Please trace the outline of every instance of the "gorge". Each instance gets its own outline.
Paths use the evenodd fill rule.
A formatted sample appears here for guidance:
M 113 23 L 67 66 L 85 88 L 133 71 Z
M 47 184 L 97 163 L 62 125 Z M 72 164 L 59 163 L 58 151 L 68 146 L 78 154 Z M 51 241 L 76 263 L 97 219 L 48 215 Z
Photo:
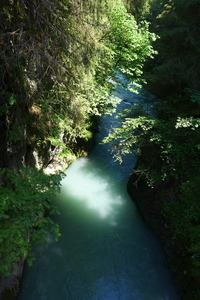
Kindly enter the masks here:
M 66 299 L 97 299 L 114 300 L 118 299 L 151 300 L 158 300 L 165 299 L 174 300 L 179 299 L 177 288 L 173 282 L 162 248 L 154 234 L 146 226 L 133 202 L 127 193 L 127 182 L 134 167 L 136 159 L 133 155 L 127 155 L 121 165 L 114 160 L 111 154 L 112 144 L 101 144 L 102 140 L 108 133 L 111 128 L 117 126 L 121 118 L 116 118 L 126 108 L 141 100 L 142 96 L 129 91 L 118 84 L 113 93 L 120 101 L 114 114 L 102 116 L 99 125 L 99 130 L 96 134 L 96 145 L 88 157 L 80 158 L 71 165 L 66 172 L 66 176 L 62 182 L 61 192 L 57 200 L 61 215 L 55 218 L 60 227 L 61 236 L 58 242 L 54 242 L 50 234 L 47 238 L 47 243 L 35 249 L 34 253 L 36 260 L 31 268 L 26 267 L 23 278 L 19 300 Z M 118 73 L 122 84 L 126 83 L 125 77 Z

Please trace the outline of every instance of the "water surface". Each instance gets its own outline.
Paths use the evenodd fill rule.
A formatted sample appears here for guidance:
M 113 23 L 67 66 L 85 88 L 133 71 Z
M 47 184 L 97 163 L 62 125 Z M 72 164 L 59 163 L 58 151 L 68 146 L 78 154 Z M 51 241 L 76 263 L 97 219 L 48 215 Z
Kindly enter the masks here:
M 60 226 L 62 235 L 59 242 L 54 242 L 51 236 L 47 236 L 47 244 L 37 248 L 34 252 L 37 259 L 33 266 L 25 269 L 19 300 L 147 300 L 172 300 L 179 299 L 160 245 L 153 233 L 146 227 L 141 218 L 134 203 L 127 194 L 126 185 L 135 163 L 135 156 L 128 155 L 122 165 L 117 164 L 113 159 L 109 151 L 110 145 L 99 145 L 99 143 L 112 126 L 116 126 L 117 120 L 115 116 L 105 116 L 101 119 L 99 131 L 96 137 L 96 146 L 89 157 L 77 160 L 70 166 L 62 183 L 62 191 L 58 199 L 62 214 L 56 220 Z M 116 87 L 115 95 L 123 100 L 117 108 L 117 113 L 137 101 L 136 95 L 120 87 Z

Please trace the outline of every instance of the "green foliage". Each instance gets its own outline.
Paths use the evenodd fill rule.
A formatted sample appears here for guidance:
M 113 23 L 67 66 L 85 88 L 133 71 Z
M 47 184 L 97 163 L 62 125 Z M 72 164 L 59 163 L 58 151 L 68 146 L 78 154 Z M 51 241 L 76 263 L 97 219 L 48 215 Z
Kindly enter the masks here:
M 196 76 L 199 67 L 198 62 L 200 41 L 199 36 L 199 12 L 197 2 L 196 4 L 192 1 L 180 0 L 182 1 L 153 1 L 156 2 L 160 2 L 160 11 L 152 11 L 154 19 L 153 30 L 156 30 L 160 37 L 155 43 L 155 47 L 159 54 L 153 64 L 149 65 L 151 75 L 149 78 L 149 83 L 152 91 L 163 99 L 163 100 L 167 98 L 168 101 L 173 98 L 175 94 L 183 95 L 184 88 L 194 89 L 198 90 L 199 84 L 199 76 Z
M 126 1 L 128 2 L 130 9 L 130 11 L 134 16 L 137 22 L 138 21 L 142 19 L 146 16 L 149 11 L 152 0 L 130 0 Z
M 148 57 L 153 57 L 154 52 L 152 45 L 152 41 L 155 41 L 156 35 L 149 32 L 148 23 L 143 22 L 138 26 L 133 16 L 126 11 L 125 7 L 120 6 L 115 8 L 113 8 L 111 12 L 110 19 L 111 27 L 109 37 L 110 42 L 109 46 L 112 50 L 114 55 L 115 63 L 116 67 L 120 69 L 123 72 L 135 76 L 136 79 L 142 75 L 142 68 L 145 61 Z
M 140 116 L 137 118 L 128 118 L 123 122 L 121 127 L 117 128 L 105 138 L 103 142 L 105 143 L 112 142 L 112 150 L 115 158 L 120 162 L 122 162 L 122 156 L 126 154 L 131 153 L 134 151 L 139 152 L 142 143 L 145 142 L 146 137 L 149 133 L 154 127 L 156 120 L 153 118 L 146 116 Z
M 165 210 L 167 214 L 168 218 L 170 218 L 171 225 L 175 233 L 178 237 L 183 243 L 189 254 L 192 270 L 193 276 L 199 278 L 200 256 L 200 222 L 200 203 L 199 190 L 200 192 L 199 184 L 200 178 L 199 176 L 195 177 L 191 176 L 189 181 L 183 183 L 180 187 L 180 194 L 179 198 L 176 202 L 169 204 L 165 204 Z
M 142 115 L 133 118 L 127 117 L 122 123 L 121 127 L 114 129 L 104 140 L 104 142 L 111 142 L 114 156 L 118 161 L 122 162 L 123 156 L 124 154 L 135 152 L 139 154 L 143 153 L 143 149 L 149 147 L 156 149 L 152 154 L 148 152 L 149 158 L 143 168 L 143 173 L 151 184 L 151 187 L 155 186 L 171 177 L 177 180 L 189 178 L 194 172 L 196 173 L 200 167 L 199 156 L 199 120 L 191 118 L 175 118 L 165 121 L 144 113 Z M 159 164 L 155 163 L 159 159 Z
M 0 125 L 7 136 L 11 147 L 20 149 L 26 137 L 31 149 L 49 147 L 51 138 L 56 139 L 62 143 L 67 143 L 68 148 L 73 148 L 79 138 L 88 140 L 89 134 L 88 122 L 90 115 L 102 113 L 107 105 L 106 97 L 110 88 L 110 84 L 105 79 L 112 67 L 111 51 L 103 44 L 104 36 L 108 26 L 107 18 L 108 12 L 104 1 L 99 2 L 89 1 L 83 5 L 76 1 L 71 2 L 65 1 L 38 1 L 26 3 L 20 0 L 16 4 L 12 1 L 3 1 L 2 6 L 1 21 L 2 27 L 0 27 L 2 40 L 0 46 L 0 59 L 2 70 L 0 77 L 1 92 L 0 116 L 5 119 Z M 16 127 L 25 129 L 17 135 Z M 8 160 L 5 164 L 9 164 Z
M 24 168 L 17 171 L 6 169 L 2 169 L 0 174 L 4 182 L 0 187 L 0 218 L 1 222 L 0 239 L 0 273 L 7 276 L 18 267 L 18 263 L 29 256 L 29 260 L 31 263 L 30 251 L 32 246 L 35 246 L 45 242 L 45 239 L 48 232 L 51 232 L 56 240 L 59 236 L 58 226 L 51 220 L 50 216 L 59 213 L 54 203 L 55 198 L 60 186 L 61 175 L 46 175 L 41 171 L 29 168 Z
M 194 103 L 196 103 L 200 105 L 200 91 L 194 89 L 188 88 L 186 88 L 185 91 L 189 93 L 190 97 L 190 100 Z
M 53 1 L 53 6 L 51 0 L 30 2 L 26 4 L 22 0 L 19 0 L 16 6 L 13 1 L 2 3 L 2 42 L 0 46 L 0 58 L 2 69 L 0 76 L 0 83 L 3 91 L 1 95 L 3 99 L 0 105 L 0 115 L 5 120 L 0 125 L 5 133 L 11 149 L 17 148 L 19 153 L 23 152 L 25 138 L 33 152 L 36 149 L 40 156 L 51 147 L 62 148 L 61 154 L 68 153 L 67 149 L 72 152 L 77 146 L 79 139 L 87 141 L 91 137 L 90 122 L 92 115 L 101 115 L 110 105 L 108 95 L 113 86 L 105 79 L 113 72 L 113 68 L 118 68 L 137 77 L 142 74 L 142 67 L 146 58 L 155 54 L 151 45 L 156 36 L 149 32 L 147 23 L 136 24 L 134 17 L 128 13 L 122 1 L 103 1 L 96 2 L 91 0 L 83 5 L 77 1 L 67 2 L 63 0 Z M 9 160 L 2 165 L 9 166 Z M 6 151 L 3 143 L 2 151 Z M 24 161 L 23 156 L 19 161 Z

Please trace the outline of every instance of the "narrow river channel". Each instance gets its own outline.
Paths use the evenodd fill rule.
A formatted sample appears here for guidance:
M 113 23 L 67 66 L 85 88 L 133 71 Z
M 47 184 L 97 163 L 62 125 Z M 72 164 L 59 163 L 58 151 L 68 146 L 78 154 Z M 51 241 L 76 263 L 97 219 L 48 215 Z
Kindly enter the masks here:
M 59 224 L 62 235 L 58 242 L 54 242 L 51 236 L 47 236 L 47 244 L 34 250 L 36 261 L 31 268 L 25 268 L 19 300 L 172 300 L 179 299 L 176 288 L 172 280 L 161 246 L 153 233 L 147 228 L 138 212 L 134 203 L 127 194 L 126 188 L 127 182 L 135 163 L 135 159 L 132 155 L 125 158 L 124 163 L 120 165 L 114 161 L 109 151 L 110 145 L 103 145 L 99 144 L 110 128 L 116 125 L 115 115 L 107 116 L 102 117 L 96 139 L 96 145 L 89 157 L 79 159 L 70 166 L 62 183 L 62 191 L 58 200 L 62 213 L 56 220 Z M 122 100 L 118 106 L 117 113 L 128 107 L 138 100 L 135 94 L 122 87 L 117 86 L 114 94 Z

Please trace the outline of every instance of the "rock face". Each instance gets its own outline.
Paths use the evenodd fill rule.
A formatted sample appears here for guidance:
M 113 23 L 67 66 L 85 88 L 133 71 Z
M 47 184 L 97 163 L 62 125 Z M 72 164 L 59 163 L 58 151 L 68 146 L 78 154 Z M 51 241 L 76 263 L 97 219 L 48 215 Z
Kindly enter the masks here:
M 17 299 L 17 297 L 19 290 L 19 286 L 21 277 L 23 272 L 24 260 L 22 260 L 19 264 L 18 269 L 13 272 L 12 274 L 9 278 L 5 277 L 1 277 L 0 280 L 0 299 L 3 300 L 13 300 Z
M 179 287 L 181 299 L 187 300 L 190 299 L 190 296 L 193 284 L 187 270 L 191 267 L 188 265 L 188 261 L 187 252 L 184 248 L 181 242 L 170 228 L 170 223 L 165 214 L 163 208 L 163 204 L 158 195 L 160 195 L 160 190 L 152 189 L 146 185 L 145 181 L 141 179 L 142 180 L 137 181 L 138 177 L 134 174 L 129 178 L 127 189 L 129 194 L 133 200 L 136 204 L 142 216 L 147 224 L 156 234 L 161 242 L 164 251 L 167 259 L 171 268 L 172 274 L 173 277 Z M 168 188 L 170 193 L 172 193 L 174 188 L 172 186 Z M 165 189 L 166 192 L 166 186 Z
M 165 236 L 167 233 L 167 228 L 168 228 L 163 215 L 162 212 L 162 208 L 160 204 L 156 199 L 156 191 L 148 187 L 145 182 L 141 179 L 138 182 L 137 178 L 138 179 L 136 175 L 132 174 L 128 182 L 127 190 L 133 200 L 136 204 L 141 213 L 141 214 L 148 225 L 155 231 L 158 236 L 162 236 L 163 235 L 163 231 L 165 231 Z

